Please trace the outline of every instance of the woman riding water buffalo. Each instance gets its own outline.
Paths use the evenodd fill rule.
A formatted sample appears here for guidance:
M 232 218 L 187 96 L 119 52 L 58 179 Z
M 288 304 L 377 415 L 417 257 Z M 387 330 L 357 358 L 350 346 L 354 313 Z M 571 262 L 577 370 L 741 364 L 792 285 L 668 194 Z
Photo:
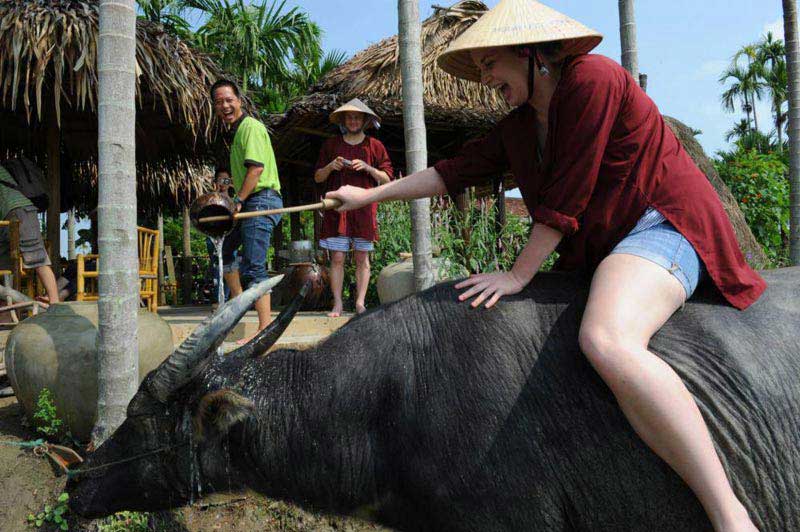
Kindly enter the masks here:
M 664 361 L 648 350 L 648 341 L 693 292 L 699 280 L 707 276 L 729 303 L 742 310 L 757 300 L 765 288 L 764 280 L 745 263 L 730 223 L 714 189 L 676 139 L 656 107 L 624 68 L 604 56 L 587 54 L 602 40 L 602 35 L 533 0 L 503 0 L 453 42 L 437 62 L 447 73 L 497 89 L 514 109 L 484 139 L 468 144 L 458 156 L 393 182 L 368 190 L 347 186 L 326 195 L 343 201 L 342 212 L 374 202 L 451 194 L 509 170 L 513 173 L 534 222 L 529 240 L 510 271 L 474 275 L 456 285 L 462 301 L 474 297 L 471 305 L 491 307 L 504 295 L 519 293 L 532 279 L 543 262 L 556 248 L 560 255 L 559 268 L 592 272 L 591 287 L 579 334 L 580 348 L 614 395 L 630 423 L 643 440 L 681 476 L 698 497 L 716 531 L 751 531 L 757 529 L 730 485 L 698 407 L 678 375 Z

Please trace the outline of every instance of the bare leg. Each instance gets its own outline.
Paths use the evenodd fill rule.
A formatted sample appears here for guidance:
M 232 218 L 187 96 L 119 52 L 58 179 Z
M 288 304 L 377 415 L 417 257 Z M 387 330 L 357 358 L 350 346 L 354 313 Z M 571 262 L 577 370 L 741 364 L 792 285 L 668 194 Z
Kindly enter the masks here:
M 41 266 L 36 268 L 37 276 L 44 286 L 50 304 L 59 302 L 59 292 L 54 274 L 50 266 Z
M 356 273 L 355 271 L 357 292 L 355 304 L 355 309 L 358 314 L 362 313 L 366 311 L 365 302 L 365 298 L 370 278 L 370 271 L 369 252 L 363 251 L 355 251 Z
M 234 298 L 241 294 L 243 290 L 241 284 L 238 269 L 228 273 L 223 273 L 224 281 L 228 287 L 230 291 L 230 299 Z
M 331 251 L 330 277 L 331 287 L 333 293 L 334 301 L 333 310 L 327 315 L 330 317 L 339 317 L 343 310 L 342 293 L 344 273 L 344 265 L 345 253 L 340 251 Z
M 708 429 L 694 400 L 679 377 L 670 366 L 647 349 L 650 338 L 683 303 L 686 294 L 681 284 L 663 268 L 645 259 L 630 255 L 616 254 L 605 258 L 595 273 L 580 333 L 580 346 L 590 362 L 614 394 L 622 410 L 637 433 L 648 446 L 677 472 L 695 493 L 706 511 L 717 532 L 757 531 L 730 485 L 712 442 Z

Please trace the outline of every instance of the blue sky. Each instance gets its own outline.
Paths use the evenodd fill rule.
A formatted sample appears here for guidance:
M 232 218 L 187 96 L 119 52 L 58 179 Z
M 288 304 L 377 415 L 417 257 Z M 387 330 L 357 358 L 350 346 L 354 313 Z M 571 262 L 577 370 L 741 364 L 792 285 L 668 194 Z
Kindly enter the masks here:
M 726 147 L 725 133 L 740 117 L 741 113 L 729 114 L 722 110 L 719 99 L 723 89 L 717 80 L 735 52 L 743 45 L 758 40 L 769 28 L 782 39 L 783 34 L 781 1 L 777 0 L 684 0 L 658 1 L 649 0 L 635 2 L 640 71 L 648 75 L 648 92 L 664 114 L 671 115 L 704 133 L 697 138 L 709 154 Z M 397 0 L 288 0 L 287 5 L 300 6 L 324 29 L 324 49 L 339 48 L 351 55 L 384 38 L 397 33 Z M 601 32 L 605 37 L 597 52 L 620 61 L 618 6 L 617 0 L 544 0 L 546 4 Z M 423 19 L 433 14 L 432 5 L 452 5 L 450 0 L 420 0 L 420 12 Z M 768 103 L 763 101 L 757 108 L 760 126 L 768 123 L 770 114 Z M 495 6 L 499 0 L 488 0 L 486 5 Z

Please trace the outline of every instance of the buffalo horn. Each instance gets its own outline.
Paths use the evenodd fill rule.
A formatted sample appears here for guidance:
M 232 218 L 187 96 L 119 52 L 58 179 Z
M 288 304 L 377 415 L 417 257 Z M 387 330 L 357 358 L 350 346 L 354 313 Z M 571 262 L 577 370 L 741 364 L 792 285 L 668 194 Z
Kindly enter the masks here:
M 253 304 L 257 300 L 279 283 L 284 276 L 280 275 L 269 279 L 253 286 L 237 297 L 230 300 L 221 306 L 216 312 L 201 323 L 163 363 L 156 369 L 148 380 L 148 387 L 153 395 L 161 402 L 165 402 L 171 393 L 178 389 L 191 379 L 193 369 L 202 360 L 215 351 L 230 331 Z
M 292 300 L 281 312 L 272 323 L 262 330 L 252 339 L 246 344 L 229 353 L 226 358 L 230 359 L 239 358 L 249 358 L 257 356 L 267 352 L 280 337 L 290 323 L 302 304 L 304 299 L 310 288 L 312 281 L 308 280 L 302 287 Z

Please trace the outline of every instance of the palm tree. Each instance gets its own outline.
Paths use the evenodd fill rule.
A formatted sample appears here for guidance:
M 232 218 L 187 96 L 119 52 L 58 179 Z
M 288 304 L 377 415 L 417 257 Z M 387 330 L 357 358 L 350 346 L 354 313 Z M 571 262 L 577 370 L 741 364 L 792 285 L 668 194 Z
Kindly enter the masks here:
M 286 77 L 291 50 L 319 50 L 320 34 L 319 27 L 310 21 L 307 15 L 296 7 L 285 10 L 286 0 L 249 4 L 242 0 L 181 0 L 182 7 L 199 10 L 206 19 L 196 34 L 196 41 L 204 50 L 217 57 L 221 65 L 241 78 L 244 92 L 252 83 L 260 88 L 267 87 L 276 80 L 281 81 Z
M 95 446 L 103 442 L 125 419 L 127 405 L 138 388 L 138 344 L 137 319 L 139 286 L 136 229 L 135 114 L 136 29 L 134 0 L 99 0 L 98 73 L 98 201 L 99 251 L 103 258 L 103 265 L 99 272 L 98 375 L 98 401 L 97 420 L 91 437 Z
M 789 124 L 788 131 L 790 150 L 790 262 L 795 265 L 800 264 L 800 63 L 800 46 L 798 46 L 798 29 L 796 0 L 783 0 L 784 24 L 784 30 L 786 41 L 786 59 L 789 84 Z
M 727 132 L 725 138 L 726 142 L 737 141 L 743 138 L 750 133 L 751 129 L 748 120 L 743 119 L 736 123 L 732 129 Z
M 786 52 L 783 41 L 774 39 L 773 33 L 769 32 L 757 46 L 757 59 L 764 84 L 771 97 L 771 105 L 774 118 L 779 150 L 783 149 L 783 126 L 788 116 L 783 110 L 784 104 L 787 100 L 788 90 L 788 79 L 785 60 Z
M 180 0 L 136 0 L 142 18 L 153 22 L 162 24 L 165 30 L 169 33 L 187 40 L 191 39 L 192 32 L 189 23 L 181 16 L 185 10 Z
M 722 95 L 722 102 L 724 109 L 730 112 L 735 111 L 735 105 L 738 101 L 742 102 L 742 108 L 747 115 L 748 125 L 750 122 L 750 112 L 755 114 L 754 97 L 760 98 L 762 94 L 763 86 L 756 76 L 753 75 L 752 69 L 746 70 L 733 63 L 723 73 L 718 80 L 722 84 L 726 84 L 730 79 L 734 81 Z
M 733 57 L 731 66 L 735 67 L 739 67 L 739 60 L 744 56 L 747 60 L 747 66 L 744 70 L 748 79 L 747 85 L 749 89 L 749 102 L 752 108 L 755 129 L 758 130 L 757 111 L 756 113 L 755 101 L 761 99 L 761 95 L 760 84 L 758 80 L 761 74 L 761 65 L 758 61 L 758 48 L 756 44 L 751 44 L 742 47 Z
M 399 44 L 403 102 L 404 130 L 406 153 L 406 171 L 411 173 L 425 169 L 427 165 L 426 131 L 424 112 L 421 51 L 421 29 L 417 0 L 398 0 Z M 430 198 L 416 199 L 411 202 L 412 246 L 415 290 L 420 291 L 430 287 L 433 283 L 430 216 Z
M 636 26 L 634 12 L 634 0 L 619 0 L 620 37 L 621 43 L 621 52 L 622 66 L 630 72 L 636 82 L 639 83 L 638 58 L 636 32 Z

